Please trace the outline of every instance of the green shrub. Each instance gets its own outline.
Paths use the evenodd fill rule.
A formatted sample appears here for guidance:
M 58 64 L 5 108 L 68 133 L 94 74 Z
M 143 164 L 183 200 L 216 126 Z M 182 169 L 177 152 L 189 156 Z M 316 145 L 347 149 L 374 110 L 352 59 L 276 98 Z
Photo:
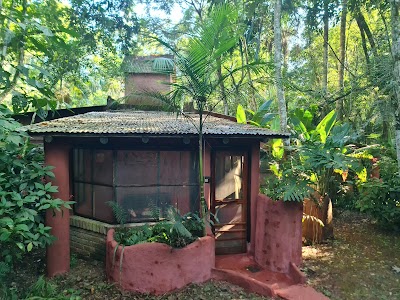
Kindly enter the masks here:
M 50 244 L 55 239 L 50 234 L 51 227 L 45 226 L 44 213 L 47 209 L 59 210 L 63 207 L 70 208 L 71 202 L 65 202 L 60 199 L 53 199 L 51 194 L 57 192 L 57 187 L 53 186 L 51 182 L 46 182 L 46 177 L 53 178 L 52 167 L 42 165 L 43 156 L 37 147 L 32 146 L 28 141 L 28 137 L 19 123 L 8 117 L 8 111 L 4 106 L 0 105 L 0 156 L 0 261 L 2 265 L 0 269 L 0 277 L 5 275 L 9 272 L 5 265 L 11 266 L 15 261 L 21 259 L 24 254 L 36 248 L 42 248 Z
M 129 246 L 149 242 L 155 242 L 164 243 L 176 248 L 181 248 L 193 242 L 200 237 L 203 236 L 204 224 L 203 220 L 198 215 L 191 213 L 181 216 L 175 208 L 171 207 L 167 211 L 167 219 L 159 222 L 152 226 L 145 224 L 147 225 L 132 227 L 127 227 L 125 223 L 121 224 L 122 226 L 116 229 L 114 237 L 118 245 Z M 120 205 L 114 203 L 110 205 L 113 208 L 114 214 L 122 214 Z
M 367 182 L 359 184 L 359 198 L 356 205 L 360 210 L 369 214 L 374 218 L 375 218 L 379 225 L 386 229 L 400 231 L 400 177 L 396 174 L 397 168 L 395 160 L 388 157 L 382 157 L 379 163 L 381 179 L 373 178 L 368 179 Z

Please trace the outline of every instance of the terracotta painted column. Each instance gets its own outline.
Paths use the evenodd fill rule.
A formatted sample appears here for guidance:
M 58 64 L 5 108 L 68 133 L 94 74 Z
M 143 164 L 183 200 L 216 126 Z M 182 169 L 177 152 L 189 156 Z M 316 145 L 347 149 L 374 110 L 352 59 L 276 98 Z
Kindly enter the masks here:
M 52 227 L 51 234 L 57 238 L 47 249 L 47 276 L 51 277 L 69 272 L 70 268 L 70 230 L 69 226 L 70 222 L 68 209 L 63 209 L 60 211 L 47 210 L 46 215 L 46 225 Z M 66 145 L 54 143 L 45 143 L 45 164 L 56 167 L 52 170 L 56 176 L 52 181 L 53 185 L 58 186 L 58 193 L 53 194 L 53 198 L 59 198 L 65 201 L 68 201 L 70 196 L 69 175 L 69 147 Z
M 204 148 L 203 161 L 203 172 L 204 170 L 203 176 L 207 177 L 211 177 L 211 150 L 209 145 L 205 144 Z M 204 193 L 208 209 L 210 209 L 211 205 L 211 183 L 205 183 L 204 186 Z
M 250 226 L 250 246 L 249 253 L 254 255 L 255 247 L 256 226 L 257 210 L 257 198 L 259 194 L 260 184 L 260 179 L 259 181 L 260 173 L 260 143 L 257 142 L 252 145 L 251 151 L 250 170 L 250 202 L 249 200 L 250 208 L 250 222 L 249 220 Z

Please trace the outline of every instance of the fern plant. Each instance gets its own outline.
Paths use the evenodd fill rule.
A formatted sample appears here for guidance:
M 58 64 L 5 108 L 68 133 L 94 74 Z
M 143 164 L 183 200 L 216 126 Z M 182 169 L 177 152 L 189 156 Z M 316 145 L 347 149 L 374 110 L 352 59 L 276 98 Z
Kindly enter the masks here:
M 118 223 L 122 226 L 126 224 L 129 218 L 129 214 L 127 210 L 117 202 L 112 201 L 108 201 L 107 204 L 112 208 L 114 216 Z
M 125 225 L 129 217 L 128 211 L 118 203 L 114 202 L 107 202 L 111 207 L 118 222 L 121 226 L 115 229 L 114 238 L 117 244 L 114 250 L 113 264 L 114 264 L 116 252 L 119 246 L 128 246 L 148 242 L 158 242 L 165 243 L 176 248 L 181 248 L 191 243 L 199 237 L 203 236 L 203 232 L 205 227 L 202 219 L 194 213 L 189 213 L 183 216 L 182 217 L 176 208 L 171 206 L 166 209 L 165 214 L 165 219 L 157 223 L 153 226 L 148 225 L 129 227 Z M 152 203 L 151 208 L 154 219 L 159 219 L 160 211 L 158 207 Z M 120 259 L 122 260 L 123 251 Z

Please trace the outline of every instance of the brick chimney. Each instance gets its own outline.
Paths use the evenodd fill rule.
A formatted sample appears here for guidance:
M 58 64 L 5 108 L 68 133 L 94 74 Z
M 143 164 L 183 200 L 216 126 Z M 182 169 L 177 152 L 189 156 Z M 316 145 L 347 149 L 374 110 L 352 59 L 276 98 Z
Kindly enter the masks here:
M 153 99 L 145 94 L 147 92 L 166 92 L 170 91 L 170 87 L 167 83 L 172 83 L 172 75 L 174 71 L 173 56 L 171 55 L 163 55 L 159 56 L 155 55 L 149 56 L 140 56 L 136 57 L 132 56 L 126 56 L 121 67 L 125 75 L 125 104 L 139 107 L 142 109 L 159 109 L 163 104 L 158 100 Z

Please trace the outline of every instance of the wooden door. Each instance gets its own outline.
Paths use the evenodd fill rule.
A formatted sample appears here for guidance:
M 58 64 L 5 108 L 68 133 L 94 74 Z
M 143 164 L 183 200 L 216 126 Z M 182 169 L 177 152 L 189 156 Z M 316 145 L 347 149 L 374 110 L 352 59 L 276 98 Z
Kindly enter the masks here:
M 247 244 L 247 190 L 248 186 L 247 155 L 245 152 L 215 151 L 213 154 L 213 176 L 212 180 L 213 184 L 212 193 L 212 211 L 215 217 L 215 222 L 213 227 L 216 241 L 216 254 L 225 254 L 242 253 L 246 252 Z

